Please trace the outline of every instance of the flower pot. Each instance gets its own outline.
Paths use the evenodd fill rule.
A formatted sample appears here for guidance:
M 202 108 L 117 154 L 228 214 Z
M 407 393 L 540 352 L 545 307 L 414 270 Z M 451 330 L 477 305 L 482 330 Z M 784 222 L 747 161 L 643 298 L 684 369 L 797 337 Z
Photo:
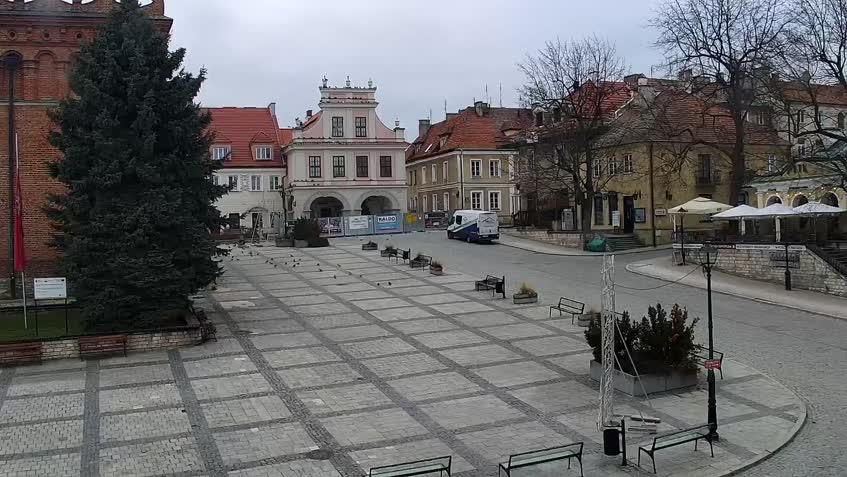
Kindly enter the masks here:
M 591 320 L 600 320 L 600 314 L 591 313 L 589 314 L 580 314 L 576 315 L 577 321 L 577 325 L 581 327 L 589 327 Z
M 409 263 L 411 268 L 422 268 L 425 266 L 425 262 L 422 261 L 412 260 Z
M 280 238 L 276 238 L 275 243 L 276 247 L 293 247 L 294 245 L 294 240 L 292 239 Z
M 378 249 L 378 245 L 375 243 L 366 243 L 362 245 L 362 250 L 365 251 L 373 251 Z
M 309 244 L 307 240 L 294 240 L 294 247 L 297 248 L 306 248 L 310 245 Z
M 433 275 L 439 276 L 443 275 L 443 269 L 442 267 L 438 267 L 436 268 L 430 267 L 430 274 Z
M 513 304 L 530 304 L 538 302 L 538 294 L 513 294 Z
M 645 392 L 651 394 L 696 386 L 698 382 L 698 372 L 672 369 L 666 374 L 640 374 L 641 384 L 635 376 L 615 369 L 613 380 L 615 389 L 631 396 L 643 396 Z M 590 363 L 590 379 L 599 382 L 603 372 L 603 365 L 591 358 Z

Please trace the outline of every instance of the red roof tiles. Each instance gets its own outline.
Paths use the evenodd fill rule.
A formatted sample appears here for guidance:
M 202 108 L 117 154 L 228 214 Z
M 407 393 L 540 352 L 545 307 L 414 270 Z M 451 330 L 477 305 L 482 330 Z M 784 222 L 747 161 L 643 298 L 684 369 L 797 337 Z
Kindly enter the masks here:
M 223 107 L 221 108 L 207 108 L 212 117 L 211 129 L 217 135 L 214 144 L 225 144 L 231 147 L 231 160 L 224 162 L 224 168 L 245 167 L 283 167 L 279 136 L 279 128 L 275 117 L 269 108 L 252 108 Z M 272 160 L 256 161 L 252 150 L 254 145 L 272 145 Z

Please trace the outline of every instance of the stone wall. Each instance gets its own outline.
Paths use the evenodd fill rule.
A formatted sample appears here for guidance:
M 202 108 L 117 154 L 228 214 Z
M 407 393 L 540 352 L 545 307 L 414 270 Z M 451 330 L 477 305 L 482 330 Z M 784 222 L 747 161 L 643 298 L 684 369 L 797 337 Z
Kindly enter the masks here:
M 514 229 L 505 230 L 501 229 L 501 232 L 509 235 L 526 239 L 582 250 L 584 246 L 583 234 L 579 232 L 555 232 L 543 230 L 531 229 L 524 230 Z
M 785 283 L 785 250 L 767 249 L 768 245 L 748 245 L 738 244 L 733 248 L 721 248 L 715 268 L 724 272 L 749 278 L 780 284 Z M 791 264 L 792 287 L 840 296 L 847 297 L 847 279 L 818 257 L 803 246 L 791 246 L 789 253 Z M 696 263 L 698 257 L 696 251 L 690 250 L 685 253 Z
M 153 332 L 140 332 L 128 334 L 127 352 L 141 352 L 163 350 L 196 345 L 202 343 L 201 329 L 198 321 L 193 317 L 188 317 L 186 326 Z M 62 339 L 42 342 L 42 359 L 46 361 L 58 359 L 79 359 L 79 346 L 77 338 Z

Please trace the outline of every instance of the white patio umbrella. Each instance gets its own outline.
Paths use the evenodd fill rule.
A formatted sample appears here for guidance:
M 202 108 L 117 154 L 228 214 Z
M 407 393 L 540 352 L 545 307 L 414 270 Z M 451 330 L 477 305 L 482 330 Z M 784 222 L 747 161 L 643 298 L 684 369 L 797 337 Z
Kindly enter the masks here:
M 740 226 L 741 234 L 744 235 L 746 231 L 745 222 L 745 218 L 753 217 L 759 214 L 761 210 L 750 206 L 742 204 L 728 210 L 712 215 L 712 219 L 725 220 L 740 220 Z
M 762 209 L 759 209 L 759 213 L 754 217 L 759 218 L 774 218 L 776 229 L 776 240 L 777 242 L 781 241 L 781 224 L 780 219 L 789 216 L 795 216 L 800 215 L 792 208 L 780 203 L 774 203 Z
M 703 197 L 697 197 L 682 204 L 668 210 L 669 214 L 673 215 L 673 227 L 676 232 L 676 216 L 688 214 L 699 215 L 712 215 L 732 208 L 732 206 L 725 204 Z
M 794 208 L 793 210 L 799 214 L 804 215 L 836 215 L 847 211 L 847 209 L 836 207 L 819 202 L 813 201 Z

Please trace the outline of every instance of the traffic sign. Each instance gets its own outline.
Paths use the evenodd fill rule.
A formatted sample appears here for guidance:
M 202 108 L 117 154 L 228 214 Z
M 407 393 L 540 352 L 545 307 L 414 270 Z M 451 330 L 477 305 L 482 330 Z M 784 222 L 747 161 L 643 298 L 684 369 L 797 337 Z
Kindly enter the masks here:
M 719 369 L 721 368 L 721 364 L 720 360 L 714 359 L 710 360 L 705 360 L 704 365 L 705 369 Z

